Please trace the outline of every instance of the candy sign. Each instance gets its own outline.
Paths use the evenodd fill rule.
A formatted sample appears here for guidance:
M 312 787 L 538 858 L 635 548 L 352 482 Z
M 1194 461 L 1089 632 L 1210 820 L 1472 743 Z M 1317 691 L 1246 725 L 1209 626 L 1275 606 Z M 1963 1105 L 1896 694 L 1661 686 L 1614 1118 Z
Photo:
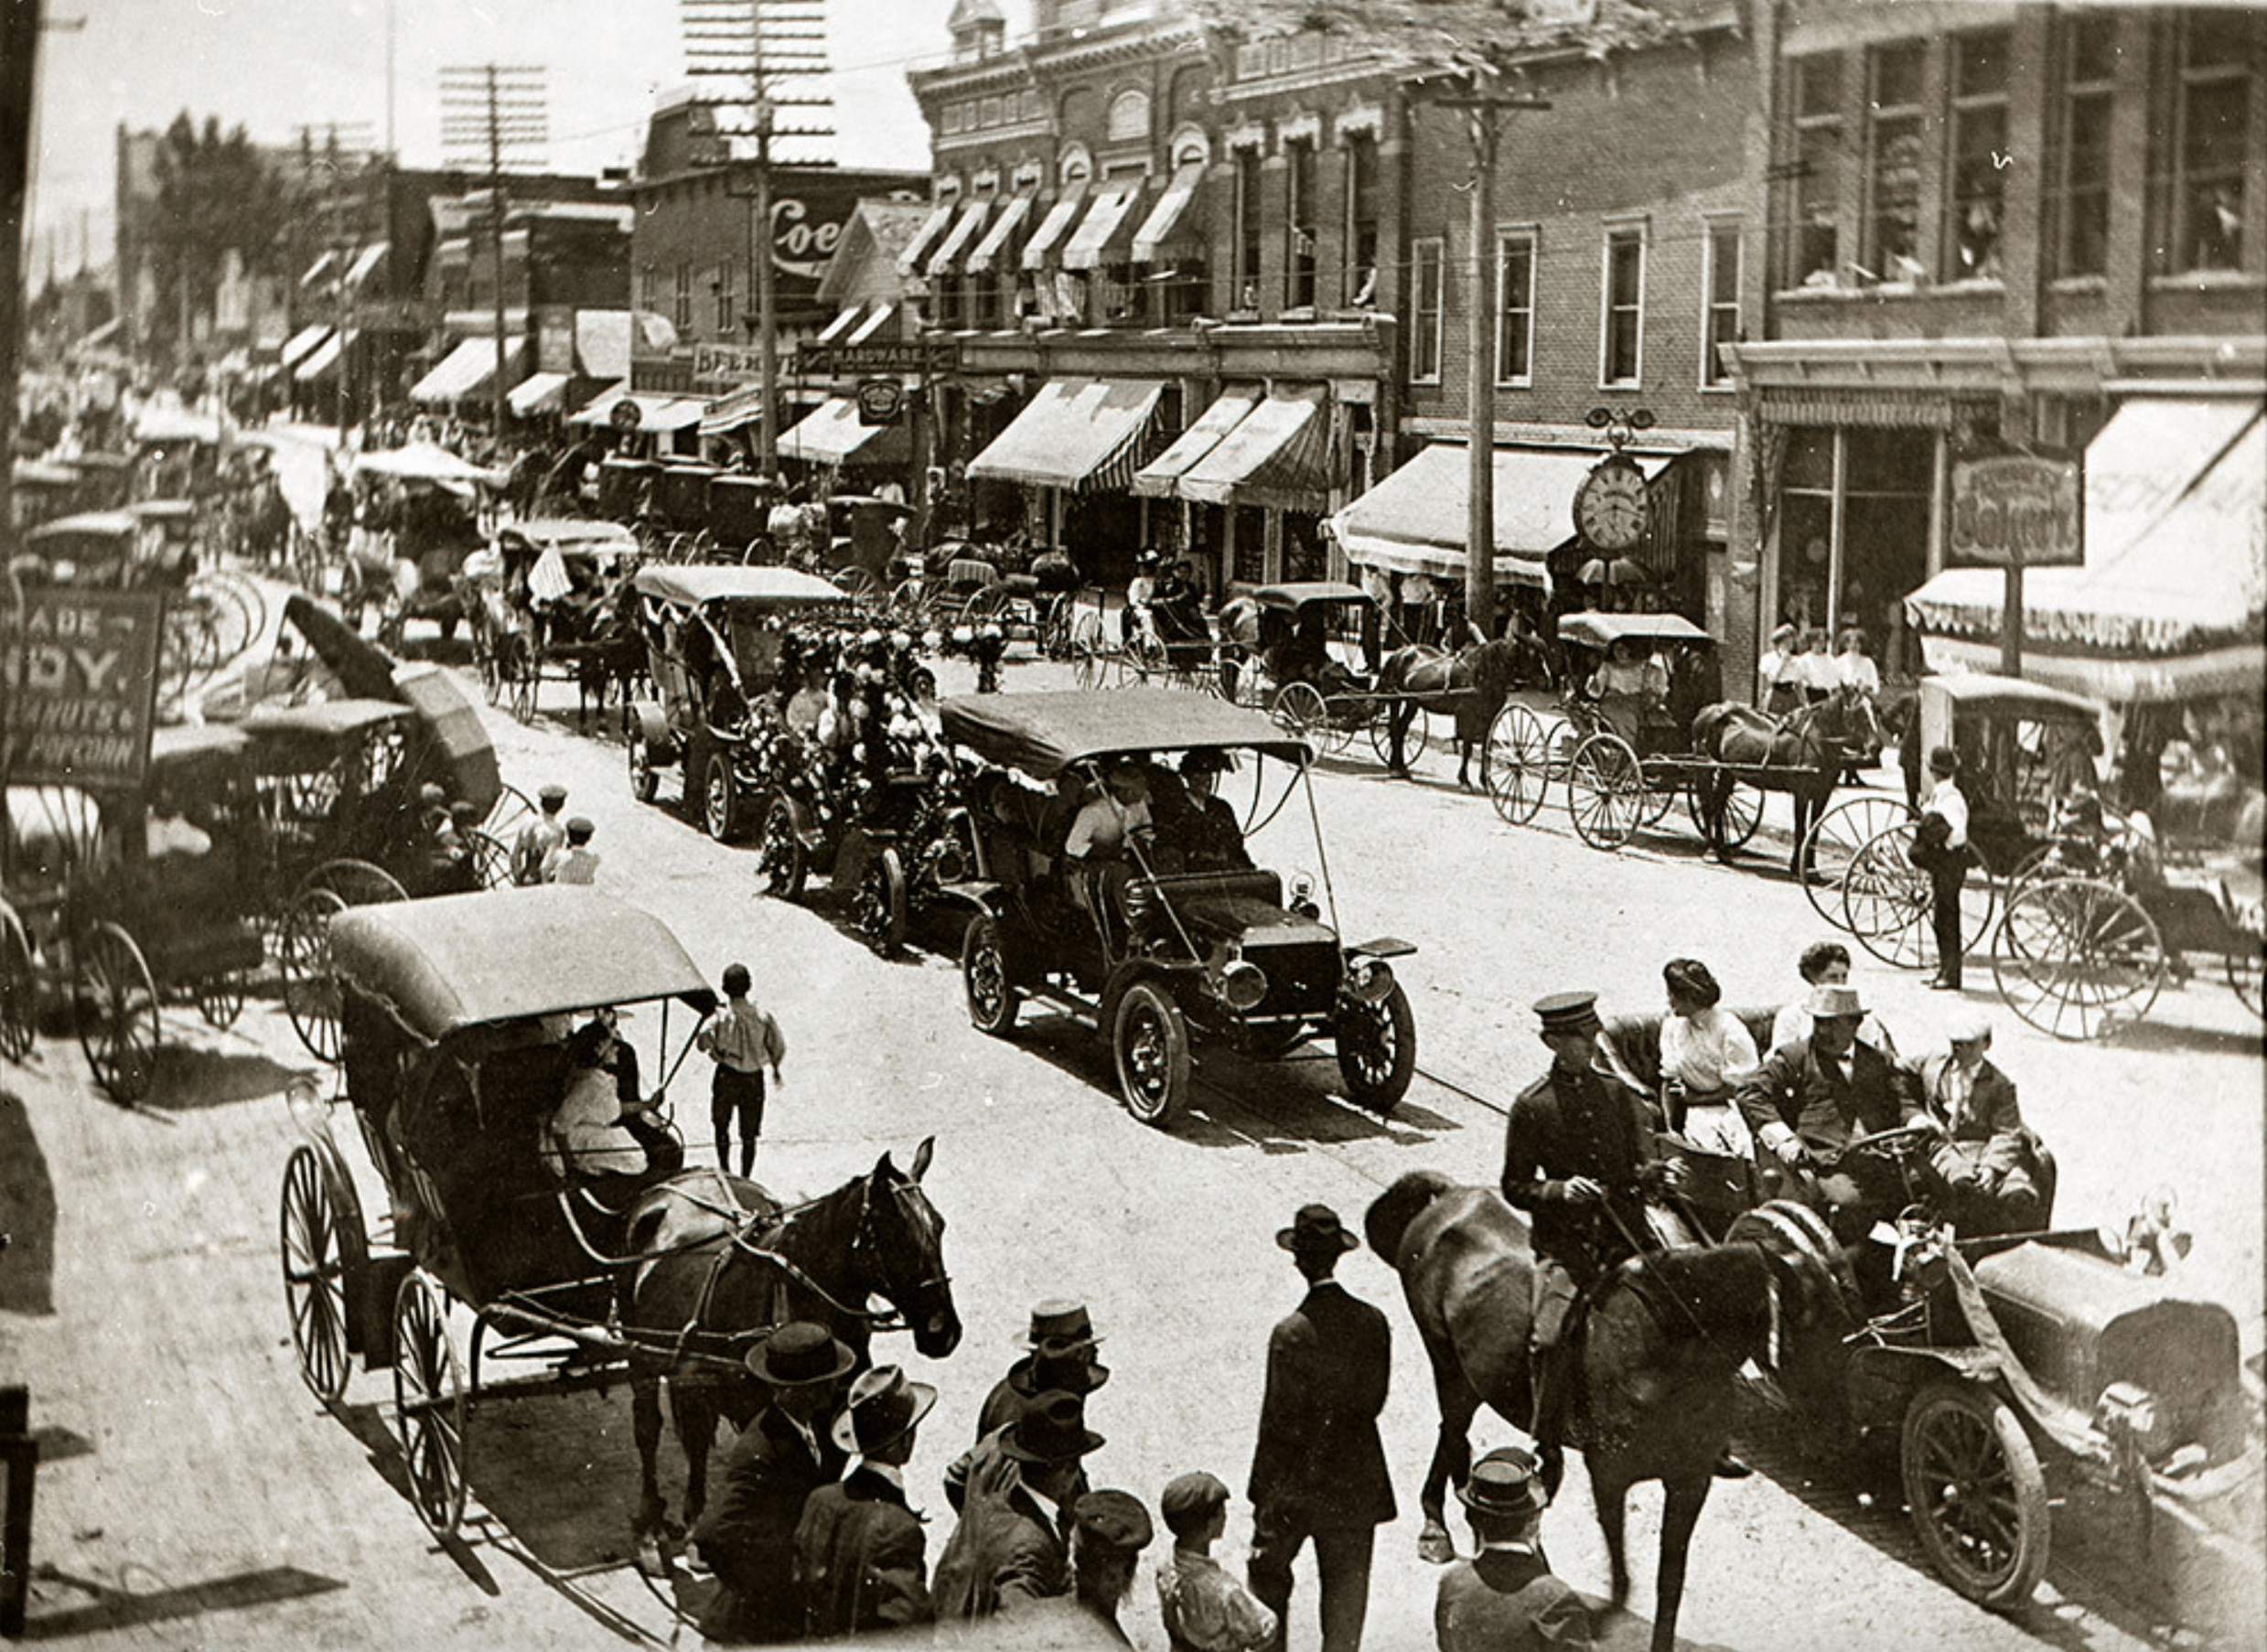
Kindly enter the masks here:
M 158 591 L 96 592 L 64 586 L 27 586 L 23 609 L 0 609 L 0 714 L 7 744 L 6 777 L 12 785 L 70 784 L 89 790 L 136 788 L 145 777 L 155 717 L 164 597 Z

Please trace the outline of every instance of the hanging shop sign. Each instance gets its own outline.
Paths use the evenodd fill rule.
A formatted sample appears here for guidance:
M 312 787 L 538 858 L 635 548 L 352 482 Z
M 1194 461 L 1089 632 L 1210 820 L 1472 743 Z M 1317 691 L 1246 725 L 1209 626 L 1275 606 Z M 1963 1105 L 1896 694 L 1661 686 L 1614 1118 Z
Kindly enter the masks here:
M 856 399 L 861 426 L 886 426 L 897 424 L 902 418 L 906 398 L 904 386 L 900 381 L 888 378 L 871 378 L 861 381 L 856 389 Z
M 1951 473 L 1951 512 L 1947 545 L 1947 565 L 1979 567 L 2079 566 L 2083 563 L 2083 487 L 2079 461 L 2025 456 L 1955 461 Z
M 165 598 L 163 591 L 99 591 L 45 585 L 23 587 L 23 606 L 9 607 L 0 596 L 0 717 L 5 723 L 5 773 L 11 785 L 70 785 L 90 791 L 137 788 L 145 778 L 155 721 Z

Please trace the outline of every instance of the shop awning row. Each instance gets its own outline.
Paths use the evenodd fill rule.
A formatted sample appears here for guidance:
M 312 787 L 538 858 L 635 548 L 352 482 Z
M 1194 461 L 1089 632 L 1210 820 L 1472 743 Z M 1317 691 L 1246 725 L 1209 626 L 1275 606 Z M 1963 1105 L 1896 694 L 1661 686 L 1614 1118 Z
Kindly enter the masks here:
M 491 337 L 465 338 L 411 388 L 410 399 L 420 405 L 442 406 L 486 393 L 495 374 L 498 356 L 496 342 Z M 510 380 L 523 372 L 528 340 L 523 337 L 507 340 L 503 354 L 505 377 Z
M 1080 185 L 1074 187 L 1055 200 L 1025 245 L 1021 256 L 1021 269 L 1036 272 L 1044 268 L 1049 252 L 1066 238 L 1085 200 L 1085 187 Z
M 1189 163 L 1177 167 L 1168 185 L 1134 235 L 1132 246 L 1132 259 L 1138 263 L 1154 262 L 1162 244 L 1172 237 L 1201 181 L 1205 169 L 1203 163 Z
M 608 388 L 569 417 L 568 424 L 586 427 L 612 425 L 648 432 L 672 433 L 698 425 L 709 405 L 704 400 L 652 393 L 633 393 L 625 382 Z M 627 413 L 618 412 L 626 402 L 637 412 L 634 421 Z
M 988 215 L 989 202 L 980 199 L 966 204 L 961 208 L 949 232 L 940 240 L 924 265 L 925 274 L 934 276 L 946 273 L 953 263 L 971 245 Z
M 1130 490 L 1137 496 L 1162 498 L 1176 496 L 1179 480 L 1196 462 L 1212 450 L 1252 410 L 1263 393 L 1257 386 L 1228 389 L 1160 456 L 1135 474 Z
M 570 377 L 564 373 L 539 371 L 528 376 L 508 392 L 507 406 L 513 416 L 524 418 L 559 411 L 564 405 Z
M 1048 381 L 1010 424 L 967 467 L 970 477 L 1076 490 L 1123 489 L 1130 486 L 1165 385 L 1159 381 L 1069 378 Z
M 1139 181 L 1104 187 L 1095 198 L 1060 256 L 1059 263 L 1065 271 L 1082 272 L 1112 261 L 1111 252 L 1120 241 L 1142 191 Z
M 1327 509 L 1327 493 L 1337 480 L 1330 440 L 1329 394 L 1324 386 L 1284 386 L 1263 393 L 1254 388 L 1230 387 L 1166 451 L 1134 477 L 1132 491 L 1151 497 L 1176 497 L 1206 504 L 1265 506 L 1315 511 Z

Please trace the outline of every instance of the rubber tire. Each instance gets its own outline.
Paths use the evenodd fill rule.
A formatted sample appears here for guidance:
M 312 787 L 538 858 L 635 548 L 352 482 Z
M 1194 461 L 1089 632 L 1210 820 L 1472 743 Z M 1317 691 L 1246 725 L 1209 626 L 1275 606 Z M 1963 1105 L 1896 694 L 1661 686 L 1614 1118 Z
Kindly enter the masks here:
M 331 917 L 348 909 L 349 902 L 334 889 L 317 887 L 303 890 L 286 913 L 280 952 L 284 980 L 284 1003 L 288 1020 L 309 1053 L 328 1065 L 340 1060 L 339 989 L 332 974 L 328 927 Z
M 1186 1106 L 1191 1081 L 1190 1044 L 1186 1019 L 1178 1004 L 1155 982 L 1136 981 L 1120 997 L 1112 1019 L 1111 1040 L 1121 1093 L 1128 1110 L 1140 1121 L 1159 1128 L 1166 1127 Z
M 636 802 L 650 805 L 658 795 L 660 780 L 659 774 L 653 764 L 650 746 L 639 723 L 633 717 L 626 732 L 627 758 L 631 795 Z
M 1413 1013 L 1403 986 L 1396 981 L 1389 996 L 1378 1005 L 1354 1004 L 1341 1012 L 1336 1043 L 1338 1067 L 1351 1101 L 1380 1115 L 1389 1113 L 1406 1093 L 1416 1068 L 1416 1035 Z M 1374 1084 L 1369 1075 L 1358 1070 L 1358 1057 L 1348 1049 L 1346 1021 L 1355 1015 L 1364 1016 L 1373 1024 L 1370 1031 L 1384 1031 L 1391 1040 L 1389 1061 Z
M 1995 1394 L 1972 1384 L 1944 1380 L 1925 1386 L 1908 1405 L 1900 1431 L 1900 1463 L 1904 1492 L 1911 1519 L 1933 1568 L 1959 1594 L 1992 1610 L 2010 1611 L 2028 1602 L 2047 1568 L 2051 1537 L 2051 1513 L 2043 1473 L 2035 1450 L 2011 1408 Z M 1996 1495 L 2013 1499 L 2013 1532 L 1995 1534 L 2007 1549 L 2004 1561 L 1987 1567 L 1972 1563 L 1945 1523 L 1956 1510 L 1936 1494 L 1951 1468 L 1943 1463 L 1942 1452 L 1965 1449 L 1975 1469 L 1999 1483 Z
M 761 892 L 785 900 L 796 900 L 801 896 L 808 877 L 808 854 L 795 824 L 792 804 L 784 797 L 775 795 L 765 810 L 757 851 L 757 885 Z
M 709 746 L 699 777 L 699 822 L 705 834 L 719 843 L 733 843 L 743 831 L 745 813 L 729 752 L 717 746 Z
M 966 926 L 962 950 L 962 971 L 964 992 L 972 1025 L 987 1035 L 1004 1038 L 1012 1037 L 1023 995 L 1013 981 L 1007 960 L 1003 928 L 997 917 L 982 912 Z
M 886 846 L 869 855 L 861 873 L 855 907 L 861 934 L 878 957 L 891 959 L 901 950 L 908 928 L 908 885 L 900 856 L 896 847 Z

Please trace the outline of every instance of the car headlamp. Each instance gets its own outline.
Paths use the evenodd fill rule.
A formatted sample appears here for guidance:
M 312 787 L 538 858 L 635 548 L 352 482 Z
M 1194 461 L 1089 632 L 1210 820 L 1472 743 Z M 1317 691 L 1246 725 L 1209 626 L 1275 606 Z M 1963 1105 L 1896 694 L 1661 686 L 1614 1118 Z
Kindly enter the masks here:
M 1390 964 L 1372 957 L 1355 960 L 1348 972 L 1348 988 L 1352 996 L 1363 1003 L 1373 1005 L 1382 1003 L 1391 995 L 1395 984 L 1395 978 Z
M 1269 983 L 1263 971 L 1258 966 L 1239 958 L 1228 964 L 1221 972 L 1219 989 L 1223 999 L 1235 1012 L 1245 1013 L 1256 1008 L 1266 997 Z

